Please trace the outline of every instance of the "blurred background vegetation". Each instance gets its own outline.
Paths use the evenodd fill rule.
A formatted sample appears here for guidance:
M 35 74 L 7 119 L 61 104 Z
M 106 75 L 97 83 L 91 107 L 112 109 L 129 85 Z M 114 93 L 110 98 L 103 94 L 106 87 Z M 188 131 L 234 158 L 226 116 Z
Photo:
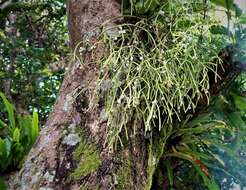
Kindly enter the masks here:
M 67 58 L 69 53 L 67 20 L 65 0 L 35 0 L 31 1 L 16 1 L 6 5 L 8 1 L 1 1 L 0 6 L 5 8 L 0 9 L 0 77 L 1 84 L 0 88 L 14 105 L 19 113 L 30 113 L 33 111 L 37 111 L 40 117 L 41 124 L 43 124 L 54 104 L 59 87 L 62 81 L 64 70 L 68 62 Z

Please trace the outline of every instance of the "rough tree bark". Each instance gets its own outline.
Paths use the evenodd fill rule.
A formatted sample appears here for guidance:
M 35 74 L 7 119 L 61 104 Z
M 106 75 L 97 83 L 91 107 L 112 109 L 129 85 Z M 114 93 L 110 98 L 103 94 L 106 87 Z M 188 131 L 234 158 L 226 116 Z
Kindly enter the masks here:
M 147 174 L 153 172 L 149 167 L 151 161 L 148 157 L 147 144 L 143 134 L 143 127 L 141 123 L 132 122 L 130 125 L 138 125 L 139 129 L 138 135 L 130 139 L 126 146 L 113 153 L 103 146 L 106 136 L 106 122 L 103 105 L 98 104 L 97 108 L 92 111 L 87 111 L 87 107 L 90 102 L 92 94 L 95 88 L 98 73 L 98 69 L 96 65 L 91 63 L 92 58 L 90 53 L 85 53 L 84 57 L 86 61 L 83 67 L 79 62 L 72 63 L 65 77 L 52 113 L 51 113 L 45 126 L 42 130 L 40 136 L 30 153 L 25 163 L 23 168 L 16 176 L 14 181 L 10 180 L 10 189 L 23 190 L 39 189 L 46 190 L 106 189 L 149 189 L 151 182 Z M 120 3 L 116 0 L 70 0 L 68 3 L 69 28 L 72 48 L 83 38 L 87 37 L 91 43 L 95 41 L 98 34 L 95 29 L 104 22 L 116 17 L 120 16 Z M 116 23 L 111 21 L 107 23 L 112 26 Z M 80 89 L 86 89 L 82 93 Z M 78 156 L 73 156 L 74 152 Z

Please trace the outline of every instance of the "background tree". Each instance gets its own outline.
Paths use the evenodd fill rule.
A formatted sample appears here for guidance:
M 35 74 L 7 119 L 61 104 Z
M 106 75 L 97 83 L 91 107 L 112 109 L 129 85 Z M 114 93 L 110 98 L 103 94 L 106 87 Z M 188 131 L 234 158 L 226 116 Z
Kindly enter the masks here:
M 45 1 L 21 2 L 23 1 L 3 1 L 1 6 L 0 15 L 1 22 L 0 39 L 1 46 L 0 49 L 0 79 L 3 83 L 0 88 L 14 104 L 19 113 L 26 113 L 34 111 L 38 111 L 42 124 L 50 112 L 63 77 L 64 70 L 68 62 L 66 57 L 69 52 L 67 42 L 68 38 L 66 20 L 66 10 L 64 1 Z

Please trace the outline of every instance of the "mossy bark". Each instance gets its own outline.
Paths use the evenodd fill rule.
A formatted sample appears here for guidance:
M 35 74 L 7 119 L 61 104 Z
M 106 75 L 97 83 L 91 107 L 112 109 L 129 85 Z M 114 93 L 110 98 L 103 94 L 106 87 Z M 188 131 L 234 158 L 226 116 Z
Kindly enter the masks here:
M 94 57 L 88 52 L 83 55 L 84 62 L 83 66 L 78 60 L 71 64 L 62 84 L 57 101 L 52 112 L 35 145 L 31 151 L 21 171 L 16 175 L 14 179 L 8 181 L 10 189 L 23 190 L 40 189 L 59 190 L 64 189 L 68 190 L 87 189 L 126 189 L 133 190 L 150 189 L 151 185 L 151 179 L 155 169 L 149 166 L 150 162 L 149 158 L 154 156 L 159 157 L 156 153 L 152 155 L 152 148 L 160 145 L 156 144 L 149 146 L 150 140 L 145 136 L 143 123 L 139 122 L 129 122 L 129 129 L 134 128 L 130 125 L 136 125 L 137 132 L 124 142 L 124 146 L 119 148 L 113 152 L 104 145 L 107 135 L 107 120 L 104 115 L 105 110 L 103 104 L 97 102 L 93 110 L 88 109 L 89 105 L 95 103 L 92 97 L 95 89 L 98 75 L 98 68 L 96 64 L 91 63 Z M 88 39 L 90 43 L 95 43 L 98 33 L 96 28 L 106 21 L 111 26 L 122 20 L 116 19 L 112 19 L 120 16 L 120 2 L 116 0 L 70 0 L 68 3 L 69 28 L 72 48 L 84 38 Z M 100 54 L 100 47 L 98 47 L 98 54 Z

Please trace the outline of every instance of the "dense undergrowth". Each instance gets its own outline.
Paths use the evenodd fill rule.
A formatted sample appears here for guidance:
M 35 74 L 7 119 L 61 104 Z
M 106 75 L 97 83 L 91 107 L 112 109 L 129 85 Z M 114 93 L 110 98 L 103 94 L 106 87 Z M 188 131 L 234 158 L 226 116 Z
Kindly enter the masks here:
M 36 140 L 38 136 L 39 130 L 39 123 L 38 114 L 34 111 L 32 116 L 28 115 L 24 116 L 20 114 L 17 115 L 15 107 L 13 106 L 2 92 L 0 92 L 0 104 L 1 108 L 0 113 L 4 115 L 3 119 L 0 116 L 0 189 L 3 190 L 7 189 L 2 178 L 1 179 L 2 175 L 10 173 L 20 169 L 24 162 L 26 157 Z

